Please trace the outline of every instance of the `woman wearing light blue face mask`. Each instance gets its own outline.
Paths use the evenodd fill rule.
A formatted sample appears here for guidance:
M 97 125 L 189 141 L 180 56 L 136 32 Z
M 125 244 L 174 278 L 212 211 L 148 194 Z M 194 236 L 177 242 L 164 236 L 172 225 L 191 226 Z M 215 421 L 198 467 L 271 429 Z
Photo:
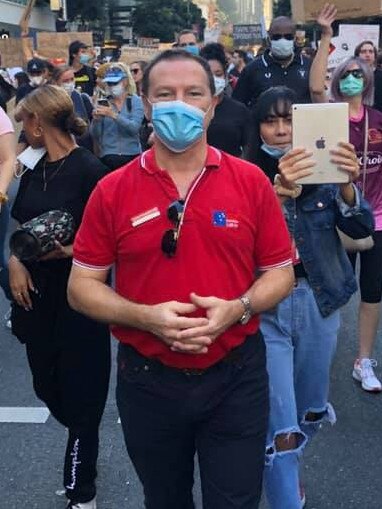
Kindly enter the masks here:
M 86 93 L 91 97 L 93 94 L 96 81 L 96 77 L 94 69 L 88 65 L 92 59 L 92 56 L 90 52 L 90 48 L 84 43 L 78 40 L 72 42 L 69 46 L 69 66 L 71 66 L 75 75 L 75 84 L 76 88 L 80 88 L 82 93 Z
M 250 124 L 250 114 L 248 109 L 241 103 L 232 99 L 228 94 L 230 88 L 227 84 L 227 73 L 228 63 L 226 59 L 224 47 L 218 43 L 210 43 L 203 47 L 200 52 L 200 56 L 208 61 L 211 70 L 214 77 L 215 87 L 215 94 L 218 98 L 218 102 L 215 110 L 214 116 L 209 126 L 207 133 L 207 139 L 209 144 L 234 156 L 240 157 L 247 146 L 249 136 Z
M 100 158 L 110 170 L 114 170 L 128 163 L 142 152 L 140 140 L 140 131 L 144 116 L 142 99 L 136 93 L 136 87 L 129 69 L 122 63 L 111 64 L 106 72 L 104 80 L 107 99 L 101 97 L 97 102 L 93 115 L 93 120 L 90 127 L 90 133 L 98 145 Z
M 362 171 L 357 183 L 373 210 L 376 226 L 373 237 L 374 245 L 372 249 L 360 253 L 360 279 L 361 301 L 359 309 L 359 351 L 354 363 L 352 375 L 354 379 L 360 382 L 362 389 L 368 392 L 381 392 L 382 385 L 374 373 L 374 369 L 377 363 L 372 357 L 373 350 L 377 335 L 380 313 L 380 303 L 382 299 L 382 113 L 372 108 L 374 97 L 374 76 L 373 71 L 369 64 L 358 58 L 350 58 L 337 67 L 332 77 L 331 94 L 334 100 L 338 102 L 345 102 L 349 103 L 350 129 L 350 140 L 355 147 Z M 356 263 L 357 255 L 353 253 L 350 257 L 354 267 Z M 366 175 L 363 167 L 366 154 Z

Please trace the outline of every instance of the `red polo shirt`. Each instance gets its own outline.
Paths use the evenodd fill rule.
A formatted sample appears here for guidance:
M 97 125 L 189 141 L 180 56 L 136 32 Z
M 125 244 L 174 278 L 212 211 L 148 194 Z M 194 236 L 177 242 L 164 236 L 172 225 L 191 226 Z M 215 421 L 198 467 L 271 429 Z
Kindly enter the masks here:
M 234 299 L 243 294 L 254 282 L 256 271 L 288 265 L 291 261 L 290 239 L 279 203 L 268 179 L 260 169 L 249 163 L 209 147 L 205 170 L 194 183 L 188 195 L 176 255 L 170 259 L 161 251 L 161 240 L 165 231 L 173 226 L 167 216 L 167 206 L 180 197 L 170 174 L 157 167 L 153 148 L 126 166 L 110 174 L 99 182 L 88 203 L 74 246 L 74 263 L 87 268 L 100 269 L 116 265 L 116 293 L 137 303 L 155 304 L 173 300 L 189 303 L 191 291 L 203 296 L 214 296 L 225 299 Z M 256 332 L 260 322 L 256 315 L 247 325 L 234 325 L 217 339 L 206 354 L 195 355 L 172 352 L 167 345 L 150 333 L 135 329 L 113 326 L 111 331 L 121 342 L 130 344 L 146 357 L 153 357 L 168 365 L 181 368 L 207 368 L 221 359 L 233 348 L 241 344 L 247 335 Z M 195 316 L 203 316 L 204 311 L 200 310 Z

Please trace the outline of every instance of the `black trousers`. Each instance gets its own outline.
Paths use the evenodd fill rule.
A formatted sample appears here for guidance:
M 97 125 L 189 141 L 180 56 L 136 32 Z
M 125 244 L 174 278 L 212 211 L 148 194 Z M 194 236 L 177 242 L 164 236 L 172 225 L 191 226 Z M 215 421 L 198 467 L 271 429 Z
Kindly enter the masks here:
M 262 336 L 258 333 L 248 337 L 243 345 L 234 350 L 227 360 L 219 362 L 201 375 L 166 367 L 158 362 L 144 358 L 128 345 L 120 345 L 118 356 L 117 402 L 128 452 L 144 488 L 146 509 L 194 509 L 192 490 L 194 479 L 194 456 L 197 451 L 199 462 L 204 509 L 257 509 L 260 500 L 269 407 L 268 398 L 268 379 L 265 362 L 265 348 Z
M 38 295 L 32 292 L 33 310 L 28 312 L 13 304 L 12 320 L 13 332 L 21 341 L 26 343 L 26 351 L 33 379 L 33 384 L 36 394 L 46 405 L 54 417 L 69 430 L 64 466 L 64 484 L 68 498 L 75 503 L 90 501 L 95 495 L 96 464 L 98 453 L 98 429 L 106 402 L 110 373 L 111 356 L 110 351 L 110 334 L 107 326 L 96 322 L 72 310 L 69 306 L 66 295 L 67 282 L 70 269 L 70 260 L 59 263 L 39 264 L 30 268 L 35 286 L 39 291 Z

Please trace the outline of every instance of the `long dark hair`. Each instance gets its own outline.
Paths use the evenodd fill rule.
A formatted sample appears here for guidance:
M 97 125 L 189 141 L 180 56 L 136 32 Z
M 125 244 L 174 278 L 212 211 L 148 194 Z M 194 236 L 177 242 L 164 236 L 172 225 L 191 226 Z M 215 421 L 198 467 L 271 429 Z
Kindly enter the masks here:
M 252 125 L 250 141 L 245 156 L 246 159 L 256 164 L 272 179 L 274 174 L 277 173 L 277 161 L 273 159 L 261 150 L 262 141 L 260 133 L 260 126 L 270 115 L 274 115 L 278 117 L 286 117 L 290 115 L 291 106 L 297 101 L 297 96 L 293 89 L 283 86 L 272 87 L 262 93 L 259 97 L 252 115 Z

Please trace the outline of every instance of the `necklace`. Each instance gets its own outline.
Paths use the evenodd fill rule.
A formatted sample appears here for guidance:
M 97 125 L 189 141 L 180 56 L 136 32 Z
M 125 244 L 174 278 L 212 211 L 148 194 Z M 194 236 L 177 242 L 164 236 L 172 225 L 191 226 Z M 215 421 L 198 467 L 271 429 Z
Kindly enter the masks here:
M 43 166 L 42 176 L 43 178 L 43 191 L 46 192 L 48 183 L 54 179 L 64 165 L 68 157 L 74 149 L 72 147 L 68 153 L 67 153 L 53 173 L 50 176 L 50 178 L 47 178 L 46 172 L 46 168 L 47 158 L 44 159 Z
M 43 189 L 44 193 L 47 189 L 47 186 L 49 182 L 53 180 L 54 178 L 58 173 L 66 161 L 67 157 L 67 155 L 61 162 L 55 171 L 51 174 L 49 179 L 46 178 L 46 159 L 44 159 L 42 177 L 43 175 Z

